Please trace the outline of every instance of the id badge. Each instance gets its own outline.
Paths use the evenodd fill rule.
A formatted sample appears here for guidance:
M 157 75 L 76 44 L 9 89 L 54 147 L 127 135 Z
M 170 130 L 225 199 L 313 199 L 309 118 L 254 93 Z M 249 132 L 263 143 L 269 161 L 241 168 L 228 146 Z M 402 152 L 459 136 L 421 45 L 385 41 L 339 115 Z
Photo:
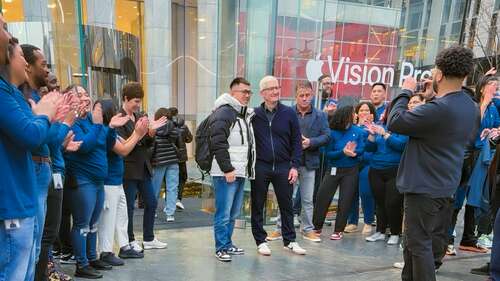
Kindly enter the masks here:
M 53 174 L 53 179 L 54 189 L 63 189 L 62 175 L 58 173 L 54 173 L 56 174 Z
M 331 170 L 331 174 L 332 176 L 336 176 L 337 172 L 337 168 L 336 167 L 332 167 Z
M 4 222 L 6 230 L 19 229 L 20 227 L 20 223 L 18 219 L 14 219 L 10 220 L 4 220 Z

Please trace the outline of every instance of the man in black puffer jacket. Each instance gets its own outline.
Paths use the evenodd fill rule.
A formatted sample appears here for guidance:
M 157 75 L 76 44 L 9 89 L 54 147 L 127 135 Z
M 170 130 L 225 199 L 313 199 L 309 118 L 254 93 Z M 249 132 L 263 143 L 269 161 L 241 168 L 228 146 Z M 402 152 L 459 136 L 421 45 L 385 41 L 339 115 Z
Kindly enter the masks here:
M 178 138 L 177 142 L 179 162 L 179 184 L 177 201 L 176 205 L 178 209 L 184 210 L 184 206 L 181 201 L 182 201 L 182 197 L 183 189 L 188 177 L 186 163 L 188 159 L 186 143 L 192 143 L 193 137 L 189 129 L 186 125 L 184 119 L 178 117 L 178 108 L 174 107 L 169 108 L 172 115 L 172 119 L 177 128 L 178 132 Z
M 164 212 L 167 216 L 167 222 L 174 222 L 174 215 L 176 208 L 176 203 L 179 181 L 179 164 L 177 143 L 178 135 L 178 131 L 177 127 L 173 121 L 171 112 L 165 108 L 160 108 L 155 114 L 155 120 L 157 120 L 163 116 L 167 117 L 167 123 L 156 131 L 152 160 L 153 170 L 153 177 L 152 182 L 156 198 L 158 198 L 163 179 L 165 179 L 166 189 L 166 195 Z

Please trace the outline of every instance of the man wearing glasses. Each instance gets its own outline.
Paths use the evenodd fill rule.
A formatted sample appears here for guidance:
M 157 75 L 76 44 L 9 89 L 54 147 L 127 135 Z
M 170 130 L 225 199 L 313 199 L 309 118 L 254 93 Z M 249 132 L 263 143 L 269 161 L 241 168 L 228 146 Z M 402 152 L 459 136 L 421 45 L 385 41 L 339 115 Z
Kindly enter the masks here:
M 272 255 L 266 241 L 267 234 L 263 227 L 263 211 L 267 197 L 269 184 L 272 183 L 277 199 L 280 211 L 282 223 L 281 230 L 285 248 L 296 254 L 303 255 L 307 252 L 295 242 L 296 236 L 293 223 L 293 213 L 292 202 L 293 184 L 297 181 L 299 168 L 301 163 L 302 147 L 302 137 L 300 131 L 299 122 L 295 110 L 280 103 L 280 87 L 276 78 L 272 76 L 266 76 L 259 82 L 260 93 L 264 101 L 259 107 L 255 108 L 255 117 L 251 120 L 255 136 L 257 156 L 255 180 L 252 181 L 251 194 L 252 232 L 257 245 L 259 254 L 266 256 Z
M 209 145 L 214 157 L 210 173 L 212 177 L 215 197 L 214 234 L 215 238 L 216 258 L 224 263 L 232 260 L 232 255 L 243 255 L 244 251 L 233 244 L 231 239 L 234 227 L 235 221 L 239 216 L 243 201 L 245 179 L 254 179 L 255 151 L 254 136 L 250 122 L 254 110 L 247 108 L 251 95 L 250 84 L 246 79 L 237 77 L 230 83 L 230 93 L 221 95 L 215 102 L 215 108 L 210 118 L 210 140 Z

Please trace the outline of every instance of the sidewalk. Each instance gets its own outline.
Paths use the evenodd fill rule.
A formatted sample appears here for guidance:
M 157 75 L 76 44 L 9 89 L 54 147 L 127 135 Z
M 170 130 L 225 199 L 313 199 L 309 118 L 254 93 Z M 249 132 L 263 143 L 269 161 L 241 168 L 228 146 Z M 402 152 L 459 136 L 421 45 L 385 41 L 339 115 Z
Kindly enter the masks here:
M 367 243 L 360 233 L 345 235 L 343 241 L 332 241 L 328 240 L 329 228 L 326 228 L 322 244 L 305 241 L 299 236 L 297 240 L 308 252 L 306 256 L 296 256 L 283 249 L 282 241 L 271 242 L 272 256 L 264 257 L 257 254 L 250 227 L 235 230 L 234 243 L 246 250 L 246 255 L 234 257 L 231 263 L 220 263 L 214 256 L 213 233 L 211 227 L 193 228 L 156 231 L 157 236 L 161 241 L 168 242 L 168 249 L 146 251 L 144 260 L 126 260 L 126 265 L 104 273 L 104 281 L 150 281 L 157 280 L 186 281 L 222 281 L 247 280 L 278 281 L 322 281 L 341 280 L 360 281 L 364 280 L 375 281 L 400 280 L 400 270 L 392 268 L 393 263 L 402 260 L 402 250 L 397 246 L 388 246 L 381 242 Z M 459 251 L 458 256 L 446 259 L 437 276 L 439 281 L 455 281 L 459 280 L 476 281 L 487 280 L 482 276 L 471 275 L 468 271 L 489 261 L 489 254 L 467 254 Z M 74 273 L 74 266 L 64 266 L 65 272 Z M 139 233 L 135 237 L 142 237 Z

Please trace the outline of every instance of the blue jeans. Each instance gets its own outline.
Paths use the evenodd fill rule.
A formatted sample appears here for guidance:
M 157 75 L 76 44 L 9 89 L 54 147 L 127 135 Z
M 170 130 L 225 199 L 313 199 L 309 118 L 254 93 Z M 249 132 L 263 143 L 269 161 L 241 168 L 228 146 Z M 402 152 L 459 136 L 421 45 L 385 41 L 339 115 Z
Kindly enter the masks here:
M 226 250 L 233 246 L 231 237 L 233 233 L 235 220 L 239 217 L 242 206 L 244 195 L 244 190 L 245 178 L 237 177 L 235 181 L 231 183 L 227 183 L 224 176 L 212 176 L 215 196 L 214 232 L 216 252 L 222 250 Z
M 163 179 L 165 179 L 166 191 L 165 207 L 165 211 L 166 215 L 170 216 L 174 215 L 176 208 L 176 202 L 178 194 L 179 178 L 179 166 L 176 162 L 176 164 L 166 165 L 159 166 L 154 168 L 152 183 L 153 182 L 154 193 L 158 199 Z
M 98 222 L 104 203 L 104 182 L 88 179 L 80 176 L 77 180 L 77 187 L 64 190 L 70 193 L 71 208 L 73 217 L 73 225 L 71 233 L 74 253 L 78 266 L 87 266 L 89 262 L 97 259 L 96 245 L 97 239 Z
M 348 224 L 353 224 L 358 225 L 359 217 L 359 198 L 360 196 L 362 205 L 364 217 L 364 223 L 371 225 L 374 221 L 375 204 L 369 182 L 368 177 L 369 166 L 365 166 L 360 172 L 359 177 L 359 192 L 352 204 L 348 219 Z
M 153 186 L 150 177 L 146 175 L 144 180 L 131 180 L 125 179 L 123 182 L 124 190 L 127 202 L 128 226 L 128 231 L 129 241 L 131 242 L 135 240 L 133 229 L 134 208 L 136 197 L 138 191 L 142 194 L 144 202 L 143 229 L 143 241 L 149 242 L 154 240 L 154 233 L 153 231 L 156 211 L 158 199 L 155 195 Z
M 36 252 L 35 238 L 39 232 L 37 228 L 37 216 L 23 219 L 19 219 L 19 228 L 6 230 L 4 221 L 0 219 L 0 280 L 21 280 L 30 281 L 34 279 L 35 269 L 35 250 Z
M 51 171 L 51 167 L 49 163 L 34 163 L 36 176 L 37 190 L 37 211 L 36 215 L 37 219 L 37 229 L 41 230 L 39 231 L 35 237 L 35 257 L 37 262 L 39 257 L 41 250 L 41 243 L 45 221 L 46 212 L 47 208 L 47 198 L 49 186 L 51 179 L 52 175 Z
M 497 211 L 496 218 L 494 223 L 493 238 L 493 243 L 491 252 L 490 269 L 490 277 L 491 277 L 493 281 L 500 281 L 500 211 Z

